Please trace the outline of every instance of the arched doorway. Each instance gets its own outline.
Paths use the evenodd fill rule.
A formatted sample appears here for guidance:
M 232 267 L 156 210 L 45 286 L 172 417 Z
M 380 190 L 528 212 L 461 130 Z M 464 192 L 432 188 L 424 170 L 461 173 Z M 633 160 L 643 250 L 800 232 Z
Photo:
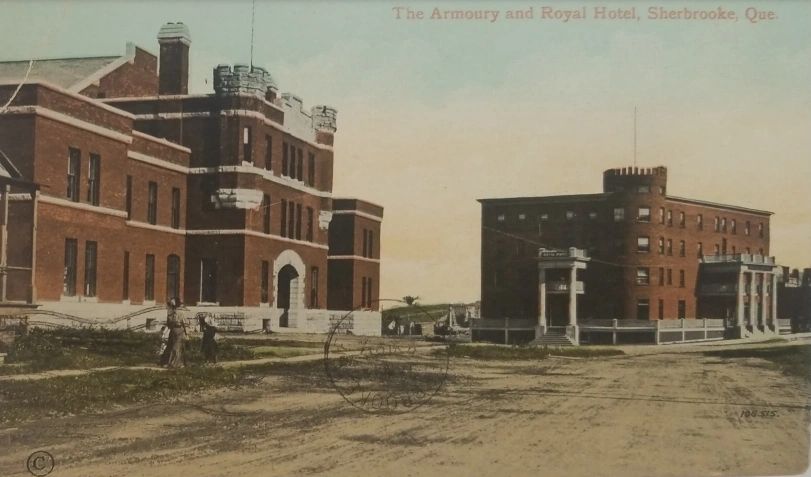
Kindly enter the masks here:
M 288 327 L 290 323 L 290 312 L 291 308 L 295 308 L 295 300 L 299 287 L 299 275 L 297 271 L 292 265 L 289 264 L 284 266 L 279 270 L 278 281 L 277 308 L 282 310 L 279 327 Z
M 299 320 L 304 318 L 303 310 L 305 301 L 304 296 L 306 273 L 306 267 L 300 256 L 292 250 L 288 249 L 280 253 L 273 265 L 273 277 L 274 305 L 279 317 L 279 326 L 297 328 L 300 324 Z

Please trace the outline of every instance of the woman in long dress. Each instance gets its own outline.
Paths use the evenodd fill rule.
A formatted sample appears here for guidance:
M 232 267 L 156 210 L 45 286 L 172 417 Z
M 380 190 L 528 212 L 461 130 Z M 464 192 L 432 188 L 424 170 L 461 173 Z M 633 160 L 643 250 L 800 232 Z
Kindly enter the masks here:
M 185 323 L 179 315 L 178 308 L 180 305 L 177 299 L 173 298 L 168 302 L 167 321 L 167 325 L 170 330 L 169 338 L 167 348 L 168 353 L 167 367 L 172 368 L 184 367 L 185 363 L 183 356 L 183 350 L 186 337 L 186 330 Z
M 210 315 L 205 314 L 198 317 L 200 328 L 203 334 L 202 338 L 201 349 L 203 355 L 206 362 L 211 363 L 217 363 L 217 344 L 215 338 L 217 330 Z

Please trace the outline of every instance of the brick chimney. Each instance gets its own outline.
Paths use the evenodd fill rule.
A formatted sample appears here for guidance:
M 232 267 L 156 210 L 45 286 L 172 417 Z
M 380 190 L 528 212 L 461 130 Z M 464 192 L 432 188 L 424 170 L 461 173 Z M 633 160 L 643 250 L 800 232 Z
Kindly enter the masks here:
M 189 29 L 184 23 L 177 23 L 167 23 L 162 26 L 157 37 L 160 46 L 159 69 L 159 95 L 188 94 L 189 56 L 189 49 L 191 42 Z

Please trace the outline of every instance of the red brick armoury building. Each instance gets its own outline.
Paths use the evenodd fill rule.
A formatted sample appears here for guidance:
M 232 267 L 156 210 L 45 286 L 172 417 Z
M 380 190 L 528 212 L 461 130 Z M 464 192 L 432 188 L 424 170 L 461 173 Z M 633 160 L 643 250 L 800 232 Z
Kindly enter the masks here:
M 305 111 L 301 99 L 290 93 L 281 94 L 269 73 L 260 67 L 218 65 L 213 71 L 214 94 L 188 94 L 190 34 L 185 24 L 166 24 L 159 32 L 160 57 L 129 44 L 125 56 L 35 61 L 24 84 L 17 90 L 30 62 L 0 62 L 0 106 L 14 98 L 0 113 L 0 151 L 19 177 L 3 174 L 21 190 L 2 194 L 9 211 L 8 265 L 7 281 L 6 302 L 58 303 L 162 304 L 175 295 L 190 305 L 276 309 L 280 325 L 295 327 L 309 309 L 377 308 L 382 207 L 361 200 L 333 198 L 333 142 L 336 129 L 336 109 L 321 105 Z M 38 192 L 23 192 L 29 183 L 38 186 Z
M 679 197 L 667 193 L 667 168 L 629 168 L 605 170 L 602 193 L 558 196 L 482 199 L 482 271 L 481 275 L 482 317 L 498 319 L 505 317 L 532 320 L 539 319 L 539 248 L 565 250 L 571 247 L 584 250 L 588 258 L 587 267 L 574 270 L 575 278 L 584 289 L 573 295 L 580 318 L 650 320 L 709 318 L 724 318 L 729 325 L 768 328 L 775 315 L 778 268 L 769 253 L 769 220 L 772 212 Z M 569 325 L 569 306 L 567 295 L 550 295 L 544 304 L 546 323 L 552 327 Z M 570 281 L 569 270 L 545 270 L 545 284 Z

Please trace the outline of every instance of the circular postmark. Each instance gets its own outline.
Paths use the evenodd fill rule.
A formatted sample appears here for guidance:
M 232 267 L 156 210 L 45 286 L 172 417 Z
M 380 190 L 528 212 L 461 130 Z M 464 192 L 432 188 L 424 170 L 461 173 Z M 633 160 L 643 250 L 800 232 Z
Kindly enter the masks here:
M 33 476 L 43 476 L 47 475 L 53 471 L 55 464 L 53 456 L 48 452 L 40 450 L 32 453 L 28 458 L 26 464 L 27 469 Z
M 335 319 L 330 325 L 330 331 L 324 346 L 324 362 L 326 374 L 331 384 L 350 405 L 367 412 L 400 413 L 409 412 L 425 404 L 441 390 L 447 379 L 449 356 L 445 348 L 438 348 L 414 336 L 357 336 L 354 330 L 361 328 L 365 312 L 353 310 Z M 417 305 L 413 304 L 414 312 L 429 322 L 435 321 L 434 317 Z M 390 302 L 401 302 L 401 300 L 378 300 Z

